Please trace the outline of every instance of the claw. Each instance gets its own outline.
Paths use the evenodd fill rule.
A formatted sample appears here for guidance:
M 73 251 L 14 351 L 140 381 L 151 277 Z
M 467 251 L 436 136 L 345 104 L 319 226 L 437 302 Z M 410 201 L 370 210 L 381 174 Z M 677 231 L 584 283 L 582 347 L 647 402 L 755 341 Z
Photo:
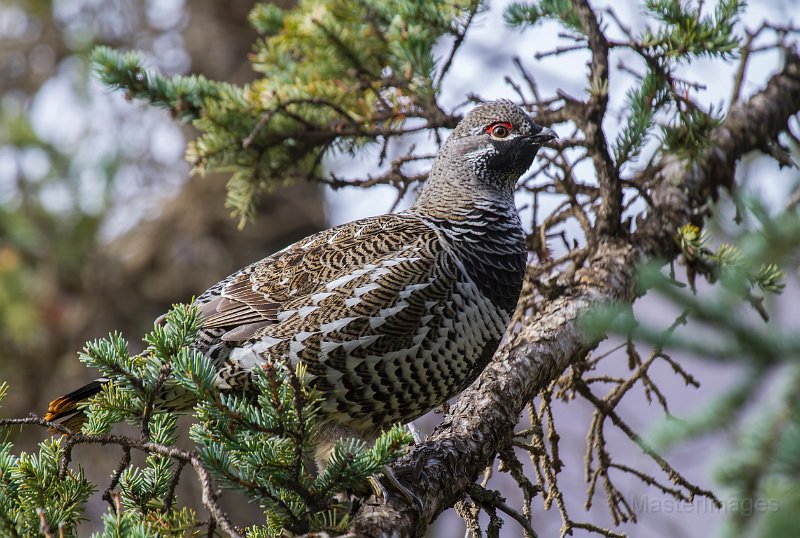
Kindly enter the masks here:
M 385 505 L 388 498 L 388 491 L 385 486 L 381 484 L 379 475 L 375 475 L 368 478 L 372 491 L 374 495 L 382 500 Z
M 405 501 L 413 506 L 416 510 L 421 511 L 423 507 L 423 504 L 419 497 L 402 484 L 389 466 L 384 466 L 382 475 L 388 483 L 389 488 L 386 488 L 377 475 L 370 478 L 370 483 L 376 496 L 382 499 L 384 504 L 388 503 L 389 495 L 389 489 L 395 490 L 403 497 Z

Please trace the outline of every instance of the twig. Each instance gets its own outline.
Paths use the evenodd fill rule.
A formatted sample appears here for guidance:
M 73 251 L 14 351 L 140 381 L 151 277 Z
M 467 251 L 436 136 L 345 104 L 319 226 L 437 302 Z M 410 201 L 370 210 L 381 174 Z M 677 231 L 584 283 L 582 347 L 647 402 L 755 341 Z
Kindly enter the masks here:
M 522 64 L 520 58 L 516 55 L 512 60 L 515 66 L 528 84 L 529 89 L 534 97 L 537 103 L 541 101 L 541 99 L 538 91 L 538 87 L 533 76 L 529 74 Z
M 40 522 L 40 533 L 46 538 L 54 538 L 51 528 L 46 518 L 45 510 L 41 508 L 37 508 L 36 512 Z
M 131 455 L 131 451 L 130 447 L 123 447 L 123 456 L 116 468 L 112 474 L 112 479 L 109 485 L 103 493 L 102 499 L 109 503 L 112 509 L 114 509 L 117 514 L 118 512 L 118 502 L 114 502 L 117 494 L 113 491 L 116 487 L 124 470 L 130 465 Z
M 198 453 L 190 452 L 171 446 L 150 442 L 145 442 L 124 436 L 112 434 L 92 435 L 72 432 L 59 423 L 47 421 L 35 415 L 29 417 L 24 419 L 0 419 L 0 426 L 28 424 L 40 426 L 54 430 L 69 436 L 75 444 L 86 444 L 117 445 L 125 448 L 139 450 L 146 453 L 151 453 L 169 457 L 181 462 L 191 464 L 201 485 L 203 504 L 220 527 L 232 538 L 242 538 L 233 526 L 227 515 L 217 503 L 210 474 L 203 464 Z
M 753 32 L 747 31 L 747 38 L 744 45 L 740 49 L 741 56 L 735 78 L 730 103 L 733 104 L 738 101 L 743 83 L 754 39 L 760 34 L 765 27 L 766 22 L 762 24 L 758 29 Z
M 576 388 L 579 393 L 586 399 L 590 401 L 603 415 L 611 419 L 615 426 L 624 432 L 627 437 L 635 442 L 642 450 L 646 454 L 652 458 L 674 483 L 684 488 L 690 494 L 685 498 L 690 500 L 696 495 L 700 495 L 708 498 L 718 507 L 722 506 L 720 502 L 713 492 L 690 483 L 664 460 L 664 459 L 624 422 L 606 402 L 598 398 L 584 385 L 579 384 Z
M 601 28 L 597 17 L 588 0 L 575 0 L 574 6 L 587 37 L 587 42 L 592 54 L 590 65 L 590 98 L 587 104 L 587 115 L 579 122 L 589 144 L 587 148 L 592 156 L 600 186 L 600 197 L 601 203 L 597 215 L 597 234 L 601 236 L 605 234 L 615 235 L 619 230 L 622 201 L 621 186 L 610 155 L 602 126 L 608 103 L 608 76 L 609 70 L 608 57 L 609 51 L 608 42 Z
M 538 60 L 542 59 L 550 56 L 557 55 L 578 50 L 583 50 L 587 48 L 587 44 L 585 42 L 574 45 L 566 46 L 561 46 L 549 51 L 542 52 L 538 52 L 533 56 Z
M 470 497 L 481 507 L 486 507 L 490 506 L 498 509 L 511 517 L 521 525 L 527 537 L 529 536 L 537 538 L 537 535 L 531 526 L 529 521 L 520 513 L 506 504 L 504 499 L 499 492 L 489 490 L 475 483 L 469 492 Z
M 462 44 L 466 36 L 468 30 L 481 4 L 480 0 L 473 0 L 473 1 L 468 11 L 466 20 L 461 31 L 457 33 L 453 44 L 447 57 L 437 80 L 434 86 L 438 91 L 453 62 L 455 56 Z
M 178 461 L 176 469 L 173 471 L 173 475 L 168 488 L 167 493 L 164 499 L 162 512 L 166 513 L 170 511 L 175 497 L 175 492 L 180 479 L 181 474 L 186 462 L 184 461 Z

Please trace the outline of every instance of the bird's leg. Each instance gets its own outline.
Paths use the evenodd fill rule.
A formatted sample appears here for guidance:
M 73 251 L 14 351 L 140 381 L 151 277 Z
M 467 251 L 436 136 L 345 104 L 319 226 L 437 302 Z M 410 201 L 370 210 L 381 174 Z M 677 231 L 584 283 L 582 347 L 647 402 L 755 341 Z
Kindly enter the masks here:
M 374 495 L 382 500 L 385 505 L 387 501 L 389 496 L 389 493 L 385 486 L 381 483 L 380 479 L 380 475 L 372 475 L 369 479 L 370 486 Z
M 424 506 L 418 496 L 416 495 L 400 482 L 393 470 L 388 465 L 383 467 L 383 476 L 389 483 L 390 487 L 400 493 L 405 500 L 419 510 Z M 388 502 L 388 490 L 380 481 L 378 477 L 372 477 L 370 480 L 375 495 L 383 499 L 384 503 Z M 412 423 L 408 423 L 406 426 L 409 430 L 414 440 L 414 444 L 418 445 L 422 443 L 422 437 L 420 432 L 416 426 Z
M 315 457 L 319 471 L 323 470 L 336 442 L 340 439 L 348 437 L 360 438 L 369 444 L 374 443 L 377 436 L 366 436 L 339 424 L 328 423 L 321 426 L 318 436 L 318 444 Z M 400 481 L 389 466 L 384 466 L 381 473 L 386 482 L 386 486 L 381 480 L 381 475 L 376 475 L 369 478 L 369 482 L 373 493 L 382 500 L 384 504 L 388 502 L 391 489 L 398 492 L 409 504 L 421 509 L 423 505 L 419 498 L 404 485 Z M 407 424 L 416 444 L 420 444 L 422 440 L 418 430 L 411 424 Z
M 317 435 L 317 444 L 315 452 L 315 458 L 318 474 L 323 471 L 338 441 L 349 437 L 361 439 L 369 444 L 374 442 L 374 438 L 368 438 L 345 426 L 332 422 L 325 422 L 320 425 Z M 351 502 L 355 499 L 368 497 L 371 491 L 385 500 L 386 489 L 373 477 L 369 477 L 369 488 L 364 483 L 355 491 L 337 493 L 336 498 L 342 502 Z
M 401 483 L 389 465 L 383 467 L 382 474 L 389 484 L 391 488 L 398 492 L 409 504 L 419 511 L 423 509 L 423 504 L 419 497 Z M 373 476 L 370 479 L 375 495 L 382 498 L 384 505 L 388 502 L 389 496 L 389 492 L 387 488 L 383 486 L 378 476 Z

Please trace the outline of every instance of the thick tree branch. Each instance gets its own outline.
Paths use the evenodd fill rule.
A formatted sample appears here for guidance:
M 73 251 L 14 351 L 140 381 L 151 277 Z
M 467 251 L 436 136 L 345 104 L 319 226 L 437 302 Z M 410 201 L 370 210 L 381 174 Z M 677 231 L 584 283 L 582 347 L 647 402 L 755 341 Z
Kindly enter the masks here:
M 795 51 L 788 51 L 783 70 L 771 78 L 765 89 L 745 102 L 734 105 L 723 123 L 712 136 L 713 144 L 701 164 L 688 168 L 686 163 L 669 155 L 655 165 L 656 179 L 652 194 L 653 208 L 637 220 L 637 233 L 627 237 L 600 236 L 591 258 L 583 269 L 576 272 L 573 283 L 562 296 L 550 302 L 503 347 L 477 380 L 463 394 L 450 413 L 427 440 L 394 465 L 395 472 L 422 501 L 422 509 L 408 505 L 396 494 L 387 503 L 369 502 L 355 515 L 352 529 L 357 536 L 420 536 L 439 513 L 450 507 L 467 492 L 478 475 L 510 441 L 510 435 L 525 405 L 571 364 L 594 345 L 583 336 L 579 320 L 581 314 L 600 303 L 634 300 L 634 266 L 649 259 L 672 260 L 679 254 L 674 236 L 678 227 L 690 221 L 702 221 L 705 201 L 732 184 L 736 161 L 744 154 L 757 148 L 786 128 L 788 119 L 800 109 L 800 58 Z M 653 176 L 653 169 L 642 173 Z

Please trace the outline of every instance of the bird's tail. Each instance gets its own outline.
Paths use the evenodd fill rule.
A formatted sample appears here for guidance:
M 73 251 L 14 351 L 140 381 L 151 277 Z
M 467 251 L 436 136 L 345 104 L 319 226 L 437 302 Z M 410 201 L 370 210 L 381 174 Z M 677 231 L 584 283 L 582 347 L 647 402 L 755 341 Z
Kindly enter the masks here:
M 87 401 L 93 396 L 101 391 L 103 387 L 109 380 L 102 378 L 96 380 L 50 402 L 47 412 L 44 418 L 48 421 L 60 421 L 62 425 L 74 432 L 80 431 L 81 428 L 86 419 L 85 411 L 78 405 Z

